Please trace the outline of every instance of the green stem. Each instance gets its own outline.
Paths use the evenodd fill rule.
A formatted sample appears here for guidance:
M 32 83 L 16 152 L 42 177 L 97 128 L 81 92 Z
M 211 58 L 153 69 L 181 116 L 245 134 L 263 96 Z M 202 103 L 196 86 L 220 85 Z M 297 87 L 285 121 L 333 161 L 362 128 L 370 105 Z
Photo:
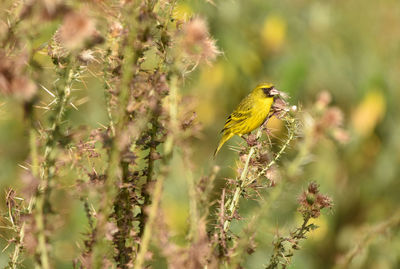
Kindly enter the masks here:
M 289 145 L 291 141 L 295 138 L 295 119 L 289 118 L 287 121 L 289 125 L 288 130 L 289 134 L 287 139 L 273 160 L 269 162 L 267 166 L 258 173 L 256 177 L 251 178 L 247 179 L 248 169 L 249 163 L 251 158 L 255 151 L 255 146 L 251 147 L 248 155 L 243 169 L 239 179 L 239 184 L 236 188 L 233 196 L 228 205 L 229 218 L 225 221 L 223 229 L 224 233 L 228 230 L 231 221 L 239 204 L 240 196 L 244 189 L 253 183 L 259 177 L 266 173 L 266 171 L 272 167 L 282 155 Z M 262 126 L 258 131 L 256 136 L 258 140 L 262 133 Z
M 242 230 L 238 237 L 237 245 L 236 246 L 234 255 L 232 255 L 232 259 L 229 265 L 230 268 L 239 268 L 240 263 L 244 260 L 244 256 L 248 254 L 248 248 L 249 244 L 253 238 L 257 236 L 257 233 L 262 232 L 260 229 L 258 229 L 259 220 L 267 215 L 271 206 L 278 198 L 282 192 L 283 188 L 283 184 L 279 184 L 272 189 L 270 194 L 267 199 L 260 201 L 260 206 L 257 210 L 253 215 L 247 226 Z
M 289 264 L 290 266 L 291 258 L 294 254 L 294 250 L 299 249 L 295 247 L 301 239 L 306 239 L 305 234 L 310 231 L 310 228 L 313 224 L 308 225 L 308 223 L 311 218 L 309 215 L 303 218 L 303 224 L 293 232 L 287 237 L 279 237 L 274 244 L 274 248 L 273 253 L 270 258 L 269 263 L 266 267 L 266 269 L 273 269 L 278 268 L 279 264 L 282 264 L 282 268 L 286 268 Z M 292 246 L 286 246 L 282 243 L 289 242 Z M 285 260 L 281 261 L 282 257 Z
M 236 210 L 238 206 L 240 195 L 244 189 L 246 185 L 246 180 L 248 172 L 249 164 L 251 158 L 255 151 L 255 146 L 254 146 L 250 148 L 245 164 L 238 182 L 240 185 L 237 186 L 234 193 L 232 200 L 230 202 L 229 207 L 228 205 L 229 218 L 225 220 L 223 230 L 225 233 L 228 229 L 230 224 Z M 258 140 L 261 136 L 262 132 L 262 128 L 259 128 L 256 136 Z
M 111 101 L 112 95 L 110 91 L 111 90 L 111 86 L 109 85 L 108 81 L 110 78 L 109 71 L 111 68 L 111 64 L 109 58 L 111 54 L 111 50 L 110 48 L 105 56 L 105 63 L 106 63 L 105 67 L 103 71 L 104 75 L 104 94 L 106 105 L 107 114 L 109 122 L 110 129 L 112 137 L 116 136 L 115 135 L 115 126 L 112 113 Z M 112 45 L 113 44 L 108 45 L 111 47 Z M 112 39 L 111 37 L 108 39 Z
M 290 119 L 290 124 L 291 124 L 288 129 L 289 132 L 288 137 L 275 157 L 272 161 L 268 163 L 268 165 L 259 172 L 256 177 L 252 178 L 253 179 L 248 180 L 246 187 L 253 183 L 256 179 L 263 175 L 278 161 L 289 145 L 290 143 L 295 137 L 294 119 Z
M 146 181 L 142 189 L 143 204 L 141 206 L 141 213 L 139 219 L 139 225 L 140 229 L 139 233 L 139 237 L 142 237 L 146 220 L 147 219 L 147 215 L 144 208 L 149 205 L 150 201 L 150 195 L 147 187 L 149 183 L 153 181 L 154 167 L 154 163 L 155 161 L 153 156 L 156 152 L 156 147 L 155 140 L 159 129 L 158 124 L 158 120 L 160 113 L 158 112 L 152 112 L 154 113 L 153 117 L 151 121 L 152 125 L 150 143 L 150 147 L 149 152 L 147 156 L 147 164 Z M 162 105 L 159 101 L 157 105 Z
M 115 126 L 113 133 L 113 136 L 109 153 L 108 165 L 106 169 L 106 179 L 103 187 L 104 197 L 101 203 L 99 211 L 102 217 L 98 219 L 97 225 L 96 242 L 93 249 L 92 262 L 94 268 L 101 268 L 105 256 L 111 256 L 107 253 L 111 251 L 107 248 L 108 244 L 105 238 L 106 230 L 106 225 L 112 212 L 113 205 L 117 191 L 117 183 L 119 179 L 119 174 L 121 154 L 121 150 L 118 144 L 127 121 L 128 116 L 126 112 L 126 108 L 129 101 L 129 97 L 131 82 L 136 72 L 137 58 L 138 52 L 132 47 L 135 42 L 137 37 L 136 30 L 136 20 L 133 19 L 136 15 L 135 11 L 138 3 L 133 3 L 127 13 L 127 17 L 131 18 L 128 22 L 126 26 L 129 31 L 123 53 L 124 57 L 121 68 L 122 76 L 120 85 L 120 89 L 118 97 L 119 104 L 114 118 L 109 111 L 110 124 Z
M 168 135 L 165 142 L 164 147 L 163 167 L 161 167 L 161 173 L 156 182 L 155 188 L 152 196 L 153 198 L 148 219 L 145 226 L 138 255 L 137 256 L 134 268 L 139 269 L 143 268 L 145 260 L 145 256 L 148 250 L 155 220 L 158 213 L 159 204 L 161 199 L 162 193 L 162 189 L 164 181 L 168 173 L 167 167 L 170 159 L 172 155 L 173 147 L 174 136 L 176 133 L 178 128 L 177 115 L 177 97 L 178 91 L 177 84 L 178 80 L 176 75 L 173 75 L 171 79 L 170 86 L 170 108 L 169 112 L 170 116 L 170 125 L 171 131 Z
M 43 210 L 44 206 L 44 194 L 42 193 L 37 195 L 39 196 L 36 203 L 37 211 L 36 209 L 35 219 L 38 233 L 37 237 L 38 243 L 38 248 L 41 267 L 44 269 L 46 269 L 50 268 L 47 248 L 46 243 L 45 229 L 44 218 Z
M 145 256 L 147 252 L 151 238 L 152 230 L 158 211 L 160 200 L 161 200 L 163 183 L 164 183 L 165 175 L 161 175 L 156 182 L 155 188 L 153 194 L 153 201 L 151 206 L 149 215 L 143 235 L 142 239 L 141 244 L 140 250 L 137 256 L 134 268 L 139 269 L 143 268 L 143 265 L 145 261 Z
M 55 146 L 55 132 L 60 125 L 65 111 L 66 105 L 68 102 L 71 90 L 71 86 L 74 73 L 72 69 L 67 69 L 64 74 L 68 74 L 64 86 L 59 94 L 60 98 L 58 102 L 58 110 L 54 121 L 51 127 L 47 138 L 44 156 L 43 171 L 41 177 L 41 181 L 36 195 L 35 218 L 37 228 L 38 246 L 40 264 L 42 268 L 46 269 L 50 268 L 49 261 L 48 252 L 46 244 L 45 225 L 45 221 L 44 210 L 47 203 L 50 190 L 49 185 L 50 181 L 53 176 L 54 162 L 52 159 L 51 154 Z M 37 164 L 33 165 L 37 167 Z
M 194 180 L 191 168 L 186 170 L 188 171 L 186 176 L 188 184 L 188 190 L 190 199 L 189 200 L 189 208 L 190 224 L 189 239 L 193 242 L 197 242 L 198 236 L 198 228 L 199 218 L 197 200 Z

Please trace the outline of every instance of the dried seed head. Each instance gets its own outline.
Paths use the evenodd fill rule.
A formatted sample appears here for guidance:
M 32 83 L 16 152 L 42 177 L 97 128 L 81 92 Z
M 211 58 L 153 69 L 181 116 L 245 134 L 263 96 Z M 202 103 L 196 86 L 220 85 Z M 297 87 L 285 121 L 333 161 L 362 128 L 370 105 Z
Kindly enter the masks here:
M 208 31 L 206 21 L 200 18 L 194 18 L 194 19 L 185 24 L 184 28 L 185 38 L 184 42 L 188 45 L 190 46 L 197 43 L 202 42 L 206 39 L 208 38 Z
M 246 137 L 246 141 L 249 147 L 252 147 L 256 145 L 257 143 L 257 139 L 256 134 L 249 134 L 247 138 Z
M 345 130 L 341 128 L 336 128 L 333 132 L 333 136 L 335 140 L 341 143 L 346 143 L 350 140 L 350 136 L 348 132 Z
M 12 79 L 11 87 L 11 91 L 14 96 L 18 99 L 25 101 L 27 101 L 31 100 L 36 93 L 37 91 L 37 87 L 35 83 L 25 76 L 21 76 L 23 77 L 18 77 L 13 80 Z
M 193 122 L 196 120 L 197 116 L 196 112 L 192 112 L 190 115 L 186 116 L 181 124 L 181 128 L 184 130 L 185 130 L 192 126 Z
M 12 58 L 8 57 L 4 52 L 0 51 L 0 93 L 6 95 L 10 95 L 18 99 L 25 101 L 31 100 L 37 91 L 37 86 L 25 75 L 23 70 L 26 64 L 27 58 L 25 54 L 20 54 L 19 56 Z
M 317 98 L 317 100 L 316 105 L 318 109 L 323 109 L 328 106 L 331 101 L 332 98 L 330 93 L 327 91 L 322 91 Z
M 335 107 L 330 107 L 332 108 L 327 109 L 321 120 L 321 123 L 325 126 L 329 128 L 332 128 L 341 126 L 343 122 L 343 114 L 341 110 L 339 108 Z
M 65 16 L 62 24 L 58 32 L 60 40 L 61 45 L 66 48 L 72 50 L 70 49 L 75 49 L 82 46 L 83 42 L 85 41 L 95 33 L 95 27 L 94 23 L 88 16 L 88 15 L 83 12 L 70 12 Z
M 320 211 L 324 208 L 331 208 L 333 204 L 332 199 L 325 195 L 319 193 L 318 185 L 314 182 L 311 182 L 309 185 L 307 190 L 302 193 L 298 200 L 299 204 L 298 210 L 302 213 L 304 217 L 306 216 L 310 217 L 315 218 L 319 217 Z
M 209 63 L 215 60 L 217 56 L 221 53 L 217 47 L 214 40 L 210 37 L 207 26 L 205 20 L 198 18 L 194 18 L 185 24 L 183 28 L 183 41 L 182 41 L 184 49 L 188 55 L 194 57 L 195 61 L 203 61 Z
M 87 64 L 95 61 L 96 60 L 93 54 L 93 51 L 91 50 L 86 50 L 82 51 L 78 56 L 78 59 L 82 61 L 83 63 Z
M 308 187 L 308 192 L 309 192 L 313 194 L 317 194 L 319 190 L 318 191 L 318 186 L 315 182 L 311 182 Z
M 110 31 L 110 35 L 114 38 L 119 37 L 122 33 L 123 32 L 123 28 L 122 24 L 117 21 L 115 21 L 111 24 Z
M 266 175 L 265 175 L 269 181 L 269 187 L 272 187 L 276 185 L 281 179 L 281 175 L 279 169 L 278 169 L 275 167 L 271 167 L 271 168 L 267 170 Z
M 271 110 L 277 118 L 282 119 L 286 114 L 290 110 L 288 102 L 286 102 L 284 98 L 281 98 L 281 94 L 280 93 L 275 99 L 273 104 L 271 108 Z

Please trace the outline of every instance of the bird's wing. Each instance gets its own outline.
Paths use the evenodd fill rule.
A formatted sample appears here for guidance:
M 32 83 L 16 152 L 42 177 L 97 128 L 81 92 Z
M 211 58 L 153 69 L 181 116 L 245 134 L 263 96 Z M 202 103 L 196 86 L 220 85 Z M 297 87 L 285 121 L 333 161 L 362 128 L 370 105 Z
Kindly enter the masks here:
M 222 132 L 238 124 L 242 123 L 242 122 L 250 117 L 252 112 L 252 103 L 249 96 L 246 97 L 246 98 L 242 100 L 238 106 L 231 114 L 227 119 L 223 128 Z

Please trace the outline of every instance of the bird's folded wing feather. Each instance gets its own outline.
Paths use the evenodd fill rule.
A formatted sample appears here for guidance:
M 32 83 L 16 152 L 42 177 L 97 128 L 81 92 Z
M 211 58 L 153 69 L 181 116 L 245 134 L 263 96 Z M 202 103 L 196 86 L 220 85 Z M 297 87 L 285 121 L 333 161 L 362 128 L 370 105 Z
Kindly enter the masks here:
M 252 104 L 249 99 L 248 95 L 238 106 L 231 114 L 226 121 L 224 127 L 222 131 L 224 131 L 233 127 L 236 125 L 241 124 L 242 122 L 250 117 L 252 112 Z

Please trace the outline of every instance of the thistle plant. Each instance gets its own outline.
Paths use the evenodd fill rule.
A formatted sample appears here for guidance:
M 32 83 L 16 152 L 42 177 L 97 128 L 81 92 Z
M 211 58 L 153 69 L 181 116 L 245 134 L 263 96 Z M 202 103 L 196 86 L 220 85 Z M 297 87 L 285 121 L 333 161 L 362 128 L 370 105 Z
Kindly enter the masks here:
M 331 198 L 328 197 L 319 193 L 318 185 L 314 182 L 311 182 L 308 186 L 307 190 L 302 193 L 298 200 L 299 204 L 298 211 L 301 213 L 303 221 L 301 226 L 292 231 L 288 237 L 279 236 L 274 242 L 274 249 L 269 261 L 265 268 L 269 269 L 278 268 L 285 268 L 291 263 L 291 259 L 294 254 L 294 250 L 300 250 L 299 242 L 308 238 L 305 236 L 312 231 L 319 227 L 313 223 L 309 223 L 312 218 L 319 218 L 322 209 L 327 208 L 332 208 L 333 204 Z
M 7 230 L 5 250 L 10 254 L 8 268 L 31 267 L 48 269 L 66 265 L 78 268 L 144 268 L 161 262 L 172 268 L 239 268 L 256 249 L 257 226 L 271 206 L 269 202 L 280 199 L 279 192 L 300 169 L 317 143 L 314 138 L 331 136 L 345 140 L 340 109 L 330 107 L 327 94 L 321 96 L 311 109 L 300 111 L 284 98 L 277 98 L 266 123 L 240 145 L 235 166 L 236 176 L 223 182 L 221 178 L 221 166 L 213 164 L 202 170 L 196 162 L 196 150 L 192 143 L 204 136 L 197 114 L 195 98 L 185 90 L 198 69 L 204 70 L 210 67 L 222 53 L 210 31 L 205 18 L 195 15 L 183 19 L 176 16 L 178 1 L 102 1 L 80 2 L 18 1 L 7 5 L 7 28 L 0 31 L 2 46 L 0 53 L 0 91 L 3 98 L 19 105 L 23 111 L 23 125 L 30 150 L 21 166 L 24 172 L 17 181 L 25 187 L 7 188 L 3 228 Z M 331 200 L 320 194 L 315 184 L 311 184 L 299 201 L 304 224 L 285 237 L 279 237 L 274 241 L 268 268 L 287 266 L 298 245 L 315 226 L 308 221 L 318 216 L 321 209 L 332 205 Z M 178 191 L 187 194 L 187 218 L 183 239 L 177 239 L 165 208 L 165 190 L 177 170 L 175 162 L 184 167 L 184 182 Z M 242 205 L 247 199 L 261 203 L 251 220 L 241 216 Z M 272 137 L 268 126 L 269 120 L 278 120 L 283 126 L 281 140 Z M 92 104 L 100 107 L 102 117 L 94 125 L 86 114 Z M 76 238 L 66 238 L 59 232 L 74 226 Z M 312 126 L 305 126 L 304 114 L 316 120 Z M 244 228 L 238 233 L 232 230 L 233 223 L 242 223 Z M 264 202 L 264 193 L 275 193 Z M 75 218 L 79 219 L 76 226 L 70 225 Z M 46 40 L 36 41 L 37 35 Z

